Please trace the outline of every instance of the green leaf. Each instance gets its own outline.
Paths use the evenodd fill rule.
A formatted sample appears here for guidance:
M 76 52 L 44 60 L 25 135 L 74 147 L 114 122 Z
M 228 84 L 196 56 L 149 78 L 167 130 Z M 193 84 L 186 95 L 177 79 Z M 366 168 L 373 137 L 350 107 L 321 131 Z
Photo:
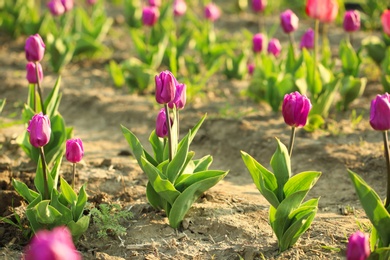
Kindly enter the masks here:
M 189 141 L 189 145 L 191 144 L 196 134 L 203 123 L 207 116 L 207 114 L 205 114 L 198 122 L 188 133 L 180 142 L 178 146 L 179 150 L 182 145 L 184 139 L 185 141 L 185 139 L 188 134 L 189 138 L 188 136 Z
M 121 66 L 114 61 L 115 60 L 110 60 L 108 67 L 108 70 L 112 80 L 113 80 L 114 85 L 117 87 L 122 87 L 124 84 L 125 86 L 125 77 L 122 70 Z
M 339 53 L 342 65 L 342 69 L 345 76 L 354 76 L 354 77 L 358 76 L 358 72 L 360 64 L 359 58 L 356 52 L 349 41 L 344 40 L 340 42 Z
M 164 203 L 164 200 L 154 189 L 149 180 L 146 187 L 146 193 L 147 199 L 151 206 L 154 208 L 159 210 L 165 208 L 163 207 Z
M 66 180 L 61 177 L 60 180 L 61 189 L 61 193 L 69 204 L 71 205 L 71 207 L 75 206 L 77 202 L 77 195 L 73 190 L 71 186 L 66 182 Z
M 74 209 L 73 220 L 76 221 L 81 217 L 84 211 L 84 208 L 87 202 L 88 198 L 88 196 L 85 190 L 86 188 L 86 184 L 84 184 L 81 188 L 79 192 L 79 194 L 77 198 L 77 202 Z
M 183 192 L 190 186 L 205 179 L 211 178 L 225 174 L 226 176 L 227 172 L 218 170 L 208 170 L 206 171 L 198 172 L 191 174 L 186 178 L 185 178 L 180 182 L 178 182 L 175 186 L 175 187 L 178 191 Z
M 62 214 L 56 209 L 50 205 L 49 206 L 50 200 L 44 200 L 40 202 L 33 208 L 36 210 L 36 218 L 39 223 L 48 225 L 55 224 L 62 216 Z
M 60 220 L 56 221 L 56 225 L 65 225 L 70 221 L 73 219 L 71 209 L 70 210 L 67 206 L 68 204 L 66 203 L 65 205 L 60 202 L 60 195 L 58 191 L 56 190 L 52 190 L 51 199 L 50 205 L 52 206 L 62 214 L 62 216 Z
M 285 197 L 288 197 L 298 191 L 306 191 L 308 192 L 315 184 L 321 175 L 321 172 L 309 171 L 305 172 L 302 172 L 293 176 L 288 180 L 283 189 Z
M 12 179 L 12 184 L 16 191 L 29 203 L 30 203 L 34 200 L 35 200 L 39 195 L 40 194 L 28 188 L 28 186 L 24 183 L 14 179 Z
M 291 166 L 290 157 L 288 153 L 288 151 L 286 147 L 283 143 L 281 143 L 279 139 L 276 138 L 278 145 L 276 150 L 272 157 L 270 162 L 271 166 L 272 167 L 274 172 L 274 176 L 276 177 L 277 185 L 277 195 L 280 202 L 284 199 L 284 195 L 283 190 L 284 186 L 289 179 L 291 175 Z
M 34 184 L 39 193 L 43 196 L 44 196 L 45 187 L 44 186 L 44 174 L 43 170 L 41 157 L 39 157 L 36 171 L 36 175 L 34 179 Z M 48 190 L 49 194 L 47 195 L 50 195 L 53 188 L 53 180 L 51 176 L 48 171 L 48 169 L 46 166 L 46 173 L 48 186 Z
M 169 163 L 165 174 L 168 178 L 168 180 L 172 183 L 174 183 L 181 172 L 184 169 L 187 158 L 189 146 L 188 134 L 183 140 L 181 143 L 182 144 L 178 150 L 176 154 Z
M 49 93 L 44 102 L 44 105 L 46 109 L 46 113 L 50 119 L 51 118 L 58 112 L 57 112 L 61 98 L 59 91 L 61 83 L 61 76 L 59 76 L 56 81 L 54 86 Z
M 197 172 L 208 170 L 208 169 L 211 164 L 213 160 L 213 157 L 211 155 L 207 155 L 202 158 L 197 160 L 194 160 L 194 164 L 195 168 L 193 171 L 194 173 Z
M 344 77 L 341 82 L 341 84 L 340 93 L 343 100 L 343 101 L 342 105 L 344 110 L 347 110 L 350 103 L 361 96 L 363 93 L 365 89 L 367 82 L 367 78 L 355 78 L 351 76 L 347 77 Z
M 71 221 L 68 224 L 67 222 L 67 226 L 71 232 L 73 240 L 76 241 L 77 241 L 80 237 L 88 228 L 90 220 L 90 216 L 82 216 L 77 222 Z
M 160 138 L 156 135 L 156 134 L 154 129 L 149 137 L 149 141 L 153 149 L 154 155 L 154 157 L 158 163 L 160 163 L 164 161 L 163 157 L 164 151 L 164 139 Z

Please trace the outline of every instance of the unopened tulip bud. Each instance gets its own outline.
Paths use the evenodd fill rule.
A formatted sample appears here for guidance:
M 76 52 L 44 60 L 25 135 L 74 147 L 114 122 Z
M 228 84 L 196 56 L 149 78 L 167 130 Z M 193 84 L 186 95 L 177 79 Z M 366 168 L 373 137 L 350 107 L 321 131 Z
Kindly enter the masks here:
M 150 0 L 148 1 L 150 6 L 160 7 L 161 5 L 161 0 Z
M 69 162 L 73 163 L 77 163 L 81 161 L 84 155 L 84 149 L 83 144 L 81 139 L 77 138 L 75 139 L 70 139 L 66 141 L 66 158 Z
M 258 53 L 262 51 L 263 49 L 264 39 L 264 35 L 262 33 L 258 33 L 254 35 L 252 40 L 253 44 L 253 51 L 256 53 Z
M 210 3 L 205 6 L 204 11 L 205 18 L 211 21 L 212 22 L 216 21 L 220 17 L 221 13 L 221 12 L 218 6 L 213 3 Z
M 383 131 L 390 130 L 390 94 L 386 93 L 382 95 L 377 95 L 375 99 L 373 99 L 371 103 L 370 114 L 370 124 L 374 130 L 381 131 Z
M 265 8 L 267 4 L 267 0 L 252 0 L 252 7 L 253 11 L 258 12 L 262 12 Z
M 166 104 L 170 102 L 175 98 L 177 81 L 173 74 L 169 71 L 164 71 L 160 73 L 161 74 L 155 76 L 156 92 L 156 101 L 161 104 Z
M 89 5 L 95 5 L 97 2 L 97 0 L 86 0 L 86 3 Z
M 168 103 L 169 108 L 173 109 L 174 105 L 177 109 L 183 109 L 186 103 L 186 85 L 184 84 L 177 84 L 176 86 L 176 90 L 175 97 L 172 101 Z
M 381 17 L 381 21 L 384 33 L 388 35 L 389 37 L 390 35 L 390 10 L 385 10 L 382 15 Z
M 166 112 L 164 108 L 162 108 L 159 112 L 156 119 L 156 135 L 161 138 L 164 138 L 168 136 L 168 128 L 167 123 Z M 172 125 L 172 122 L 171 123 Z
M 37 114 L 35 114 L 29 122 L 29 124 L 27 130 L 29 132 L 30 136 L 30 143 L 35 147 L 39 148 L 44 146 L 49 143 L 50 139 L 51 132 L 50 121 L 47 115 L 44 115 L 41 113 Z
M 59 16 L 65 13 L 65 8 L 61 1 L 62 0 L 50 0 L 52 1 L 48 2 L 47 6 L 50 12 L 53 16 Z
M 293 127 L 302 127 L 306 125 L 307 121 L 308 115 L 312 107 L 310 100 L 304 95 L 302 95 L 298 92 L 293 92 L 285 95 L 282 106 L 282 113 L 286 124 Z
M 67 12 L 71 10 L 72 9 L 73 9 L 74 4 L 73 0 L 61 0 L 61 2 L 63 5 L 65 9 L 65 12 Z
M 174 11 L 174 15 L 176 16 L 180 16 L 184 15 L 187 9 L 187 5 L 185 1 L 186 0 L 175 0 L 173 5 Z
M 38 82 L 36 75 L 36 63 L 32 62 L 28 62 L 26 66 L 26 78 L 30 84 L 37 84 Z M 38 72 L 39 82 L 42 82 L 43 78 L 43 72 L 42 67 L 40 63 L 37 63 L 38 68 Z
M 143 8 L 142 15 L 142 21 L 144 25 L 149 26 L 154 26 L 157 21 L 158 21 L 160 14 L 159 9 L 156 7 L 151 6 L 147 6 Z
M 310 27 L 304 34 L 301 39 L 300 45 L 300 49 L 306 48 L 307 49 L 313 49 L 314 47 L 314 32 Z
M 347 260 L 365 260 L 369 258 L 370 252 L 369 239 L 367 235 L 359 231 L 357 231 L 349 237 L 348 241 L 347 250 Z
M 255 64 L 251 63 L 247 65 L 247 67 L 249 75 L 253 75 L 255 67 Z
M 290 33 L 296 31 L 298 28 L 299 23 L 299 19 L 296 15 L 292 10 L 289 9 L 281 13 L 280 17 L 281 25 L 282 28 L 285 33 Z
M 275 38 L 274 38 L 269 41 L 267 49 L 268 53 L 272 53 L 275 57 L 278 57 L 280 53 L 282 48 L 279 40 Z
M 35 34 L 28 37 L 25 44 L 25 53 L 27 61 L 38 62 L 42 60 L 44 55 L 45 49 L 45 45 L 40 35 L 39 34 Z
M 347 11 L 344 16 L 343 26 L 345 31 L 349 32 L 353 32 L 359 30 L 360 28 L 361 23 L 360 22 L 360 13 L 356 10 L 349 10 L 351 11 Z
M 322 22 L 328 23 L 334 21 L 337 16 L 339 6 L 338 5 L 337 0 L 308 0 L 306 6 L 306 14 L 311 18 L 320 20 Z

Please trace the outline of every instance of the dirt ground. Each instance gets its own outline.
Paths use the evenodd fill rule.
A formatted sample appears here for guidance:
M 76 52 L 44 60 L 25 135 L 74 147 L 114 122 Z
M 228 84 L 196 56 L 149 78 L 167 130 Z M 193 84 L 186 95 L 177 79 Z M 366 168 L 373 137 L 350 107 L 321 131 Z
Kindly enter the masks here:
M 195 203 L 186 216 L 185 226 L 178 230 L 170 228 L 165 213 L 156 211 L 146 202 L 145 191 L 147 178 L 130 155 L 128 145 L 120 129 L 121 124 L 132 130 L 145 145 L 154 124 L 158 108 L 152 95 L 129 94 L 128 89 L 115 89 L 105 68 L 108 60 L 71 63 L 62 74 L 62 90 L 63 98 L 59 109 L 69 126 L 74 126 L 74 136 L 82 139 L 85 146 L 85 156 L 78 168 L 78 184 L 88 182 L 87 191 L 91 203 L 117 203 L 134 214 L 133 219 L 122 224 L 127 228 L 127 235 L 118 237 L 98 238 L 96 225 L 92 222 L 90 228 L 76 246 L 86 259 L 344 259 L 346 244 L 349 235 L 368 223 L 347 173 L 348 168 L 358 173 L 384 198 L 386 169 L 381 134 L 372 130 L 369 124 L 369 106 L 371 98 L 383 92 L 378 82 L 371 79 L 362 98 L 352 104 L 350 110 L 341 113 L 333 109 L 325 128 L 311 133 L 298 130 L 292 160 L 293 173 L 309 170 L 322 171 L 322 176 L 309 194 L 310 197 L 321 197 L 317 216 L 312 225 L 293 248 L 279 254 L 277 248 L 277 241 L 268 222 L 268 211 L 269 205 L 256 188 L 240 156 L 240 150 L 246 151 L 267 167 L 276 147 L 275 136 L 287 145 L 290 131 L 284 123 L 281 113 L 273 113 L 266 104 L 256 104 L 239 94 L 249 85 L 248 79 L 241 81 L 227 80 L 221 75 L 214 76 L 208 85 L 205 97 L 194 97 L 181 114 L 181 133 L 185 132 L 197 122 L 203 114 L 207 113 L 208 117 L 191 146 L 197 158 L 210 153 L 214 158 L 213 169 L 230 170 L 226 178 L 206 193 Z M 15 212 L 22 212 L 24 205 L 9 183 L 12 177 L 32 182 L 35 169 L 15 142 L 15 138 L 25 130 L 19 122 L 22 108 L 27 96 L 27 87 L 25 76 L 24 38 L 12 39 L 0 34 L 0 98 L 7 98 L 7 104 L 0 118 L 0 216 L 7 216 Z M 0 256 L 4 259 L 18 259 L 27 241 L 16 228 L 0 222 Z M 115 48 L 114 57 L 129 56 L 129 44 L 122 40 L 109 39 L 107 43 Z M 45 94 L 58 78 L 44 67 L 45 75 L 43 84 Z M 250 15 L 239 20 L 254 32 L 256 25 L 255 18 Z M 61 173 L 66 177 L 70 176 L 71 165 L 64 160 Z M 364 118 L 358 123 L 351 123 L 352 109 Z M 336 43 L 343 31 L 334 29 L 331 36 L 332 43 Z M 236 18 L 228 14 L 217 26 L 225 26 Z

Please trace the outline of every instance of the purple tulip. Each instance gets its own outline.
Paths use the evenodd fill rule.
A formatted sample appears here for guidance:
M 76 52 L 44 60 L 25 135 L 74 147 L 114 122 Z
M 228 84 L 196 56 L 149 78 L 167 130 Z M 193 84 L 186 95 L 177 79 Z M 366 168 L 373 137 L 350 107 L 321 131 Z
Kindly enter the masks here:
M 142 21 L 144 25 L 149 26 L 154 26 L 154 24 L 158 21 L 160 14 L 159 10 L 157 7 L 151 6 L 147 6 L 143 8 L 142 15 Z
M 360 13 L 356 10 L 350 10 L 345 13 L 344 18 L 343 24 L 344 30 L 348 32 L 352 32 L 356 31 L 360 29 Z
M 281 13 L 280 17 L 281 25 L 282 28 L 285 33 L 290 33 L 296 31 L 298 27 L 299 22 L 299 18 L 296 15 L 292 10 L 289 9 Z
M 184 84 L 177 84 L 176 86 L 176 90 L 175 97 L 172 101 L 168 103 L 169 108 L 173 109 L 174 106 L 174 104 L 177 109 L 183 109 L 186 103 L 186 85 Z
M 66 141 L 66 158 L 69 162 L 73 163 L 77 163 L 81 161 L 84 155 L 84 149 L 83 144 L 81 139 L 77 138 L 75 139 L 70 139 Z
M 258 33 L 254 35 L 252 40 L 253 44 L 253 51 L 256 53 L 258 53 L 262 51 L 263 47 L 264 38 L 265 38 L 263 34 L 262 33 Z
M 71 234 L 69 230 L 65 227 L 57 227 L 50 231 L 46 230 L 41 230 L 37 232 L 25 250 L 23 259 L 28 260 L 38 260 L 36 259 L 45 260 L 82 260 L 80 253 L 76 249 L 73 243 Z
M 50 0 L 52 1 L 48 2 L 47 6 L 49 10 L 53 16 L 59 16 L 65 13 L 66 10 L 64 6 L 61 1 L 62 0 Z
M 301 39 L 300 45 L 300 49 L 306 48 L 307 49 L 313 49 L 314 47 L 314 32 L 310 27 L 304 34 Z
M 173 5 L 174 11 L 174 15 L 176 16 L 180 16 L 184 15 L 187 9 L 187 6 L 185 1 L 183 0 L 175 0 Z
M 93 5 L 97 3 L 97 0 L 86 0 L 86 3 L 89 5 Z
M 161 6 L 161 0 L 149 0 L 148 2 L 150 6 L 159 7 Z
M 275 38 L 273 38 L 269 41 L 268 46 L 267 50 L 269 52 L 267 53 L 271 53 L 276 57 L 278 57 L 280 53 L 282 48 L 279 40 Z
M 285 95 L 282 106 L 282 113 L 286 124 L 293 127 L 302 127 L 306 125 L 307 119 L 312 106 L 310 101 L 305 95 L 301 95 L 298 91 Z
M 255 64 L 251 63 L 250 62 L 247 66 L 248 71 L 249 75 L 253 75 L 255 67 Z
M 375 99 L 371 101 L 370 116 L 370 124 L 374 130 L 383 131 L 389 130 L 390 128 L 390 94 L 386 93 L 382 95 L 377 95 Z
M 347 260 L 365 260 L 369 258 L 370 252 L 369 239 L 367 235 L 359 231 L 357 231 L 349 237 L 348 241 L 347 250 Z
M 176 86 L 178 83 L 176 79 L 172 73 L 170 71 L 166 70 L 155 76 L 156 92 L 156 101 L 161 104 L 166 104 L 174 100 L 176 92 Z
M 73 9 L 74 4 L 73 0 L 61 0 L 61 2 L 63 5 L 65 9 L 65 12 L 67 12 Z
M 164 108 L 160 109 L 160 110 L 156 119 L 156 135 L 161 138 L 164 138 L 168 136 L 168 127 L 166 121 L 167 120 L 166 116 L 166 112 Z M 172 120 L 171 123 L 172 125 Z
M 38 82 L 36 75 L 36 64 L 38 67 L 38 72 L 39 82 L 42 82 L 43 78 L 43 72 L 42 67 L 40 63 L 28 62 L 26 66 L 26 78 L 30 84 L 37 84 Z
M 210 3 L 205 6 L 204 11 L 205 18 L 213 22 L 220 18 L 221 12 L 219 8 L 216 4 L 212 3 Z
M 35 147 L 39 148 L 45 146 L 50 140 L 51 130 L 50 125 L 50 121 L 47 115 L 44 115 L 41 113 L 37 114 L 35 114 L 29 122 L 29 124 L 27 130 L 30 134 L 30 143 Z
M 265 0 L 252 0 L 252 7 L 253 11 L 258 12 L 262 12 L 265 8 L 267 4 L 267 1 Z
M 25 44 L 25 52 L 26 58 L 28 61 L 37 62 L 41 61 L 43 58 L 45 50 L 45 45 L 40 35 L 39 34 L 35 34 L 28 37 Z

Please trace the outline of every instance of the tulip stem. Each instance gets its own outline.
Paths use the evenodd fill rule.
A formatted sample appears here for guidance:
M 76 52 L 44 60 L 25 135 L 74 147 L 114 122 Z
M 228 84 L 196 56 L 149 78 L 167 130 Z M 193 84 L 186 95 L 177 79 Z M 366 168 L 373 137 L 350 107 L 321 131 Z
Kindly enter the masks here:
M 72 188 L 74 191 L 75 186 L 75 182 L 76 168 L 76 163 L 73 163 L 72 166 L 72 172 L 73 176 L 72 183 Z
M 315 81 L 317 69 L 317 61 L 318 45 L 319 27 L 319 21 L 317 18 L 315 21 L 314 42 L 314 46 L 313 63 L 313 80 L 312 85 L 313 83 L 312 90 L 316 89 L 315 88 Z M 314 94 L 313 92 L 312 94 Z
M 39 76 L 39 73 L 38 68 L 39 62 L 35 62 L 35 71 L 37 83 L 36 85 L 38 90 L 42 112 L 45 116 L 46 113 L 44 105 L 42 92 L 41 87 Z M 35 107 L 36 105 L 36 101 L 35 92 L 34 94 L 34 99 Z M 36 107 L 35 108 L 35 112 L 37 112 L 36 109 Z
M 388 207 L 390 204 L 390 156 L 389 147 L 388 136 L 387 131 L 383 131 L 383 137 L 385 150 L 385 154 L 387 167 L 387 195 L 385 204 L 385 208 L 389 211 Z
M 43 199 L 50 199 L 49 194 L 48 182 L 47 175 L 46 161 L 44 153 L 44 151 L 43 147 L 39 147 L 40 151 L 42 167 L 43 176 L 44 186 L 44 190 Z
M 172 133 L 172 127 L 170 121 L 169 108 L 167 103 L 165 104 L 164 105 L 166 113 L 166 122 L 168 130 L 168 136 L 169 154 L 169 161 L 172 161 L 173 157 L 173 150 Z
M 175 105 L 176 112 L 176 120 L 177 134 L 178 141 L 179 139 L 180 130 L 179 125 L 180 127 L 179 120 L 180 122 L 179 113 L 179 109 L 176 108 L 176 107 Z
M 291 129 L 291 132 L 289 145 L 288 152 L 291 159 L 292 153 L 295 137 L 296 129 L 297 128 L 293 126 Z
M 295 52 L 295 43 L 294 38 L 292 33 L 288 33 L 289 37 L 290 44 L 292 51 L 294 59 L 294 62 L 296 57 Z

